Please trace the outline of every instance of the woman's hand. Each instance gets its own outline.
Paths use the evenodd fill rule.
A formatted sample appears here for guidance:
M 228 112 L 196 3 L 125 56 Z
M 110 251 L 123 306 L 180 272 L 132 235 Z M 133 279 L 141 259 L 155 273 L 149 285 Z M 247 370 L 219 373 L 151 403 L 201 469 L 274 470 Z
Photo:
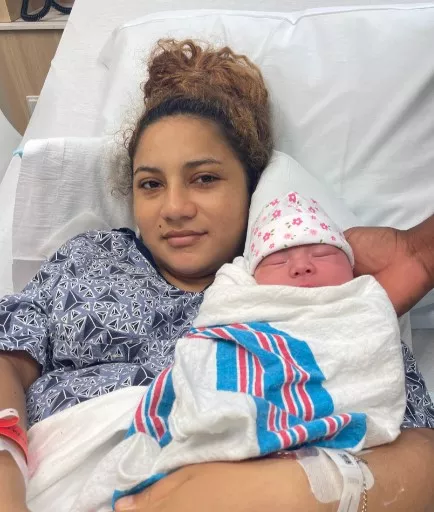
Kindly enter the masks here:
M 398 315 L 402 315 L 411 309 L 432 287 L 432 277 L 421 252 L 417 246 L 423 244 L 423 232 L 420 236 L 416 228 L 406 231 L 383 227 L 355 227 L 346 231 L 345 235 L 354 252 L 355 258 L 355 275 L 371 274 L 375 277 L 388 293 Z
M 307 478 L 301 466 L 294 460 L 261 459 L 256 461 L 234 462 L 206 463 L 189 466 L 179 470 L 141 493 L 131 497 L 125 502 L 120 501 L 116 504 L 115 512 L 201 512 L 262 512 L 267 509 L 276 512 L 286 512 L 290 510 L 308 510 L 314 512 L 335 512 L 337 508 L 336 504 L 321 505 L 311 494 Z

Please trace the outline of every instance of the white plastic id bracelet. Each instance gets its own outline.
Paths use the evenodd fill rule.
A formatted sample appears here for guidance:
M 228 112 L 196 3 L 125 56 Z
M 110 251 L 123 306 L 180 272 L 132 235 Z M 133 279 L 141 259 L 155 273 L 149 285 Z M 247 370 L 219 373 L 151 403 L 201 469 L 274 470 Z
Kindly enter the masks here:
M 18 411 L 17 410 L 12 408 L 10 408 L 6 409 L 0 410 L 0 420 L 5 418 L 12 417 L 19 417 Z
M 0 437 L 0 451 L 6 451 L 10 453 L 21 472 L 23 476 L 26 488 L 28 484 L 29 478 L 29 472 L 27 464 L 25 458 L 21 449 L 15 442 L 1 436 Z
M 343 479 L 343 488 L 340 502 L 338 512 L 357 512 L 362 494 L 366 493 L 366 486 L 363 472 L 356 458 L 351 454 L 343 450 L 323 448 L 321 449 L 334 461 Z M 363 509 L 366 510 L 366 500 L 364 498 Z

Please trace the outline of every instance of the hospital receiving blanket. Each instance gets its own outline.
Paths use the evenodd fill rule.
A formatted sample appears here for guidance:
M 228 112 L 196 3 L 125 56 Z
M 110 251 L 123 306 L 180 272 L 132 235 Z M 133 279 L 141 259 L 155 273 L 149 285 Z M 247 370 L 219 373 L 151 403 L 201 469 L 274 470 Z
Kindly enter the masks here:
M 83 489 L 88 493 L 102 497 L 107 494 L 106 480 L 102 486 L 96 477 L 97 473 L 106 476 L 106 472 L 94 471 L 99 462 L 121 443 L 131 423 L 131 419 L 146 388 L 132 386 L 92 399 L 60 412 L 34 425 L 28 432 L 29 446 L 29 471 L 31 476 L 27 492 L 27 504 L 30 512 L 41 512 L 54 511 L 59 512 L 84 511 L 74 505 Z M 105 505 L 102 500 L 94 510 L 101 512 L 112 511 L 110 502 L 112 489 Z M 90 490 L 86 484 L 94 473 Z M 113 489 L 113 483 L 108 486 Z
M 341 286 L 312 289 L 277 286 L 259 286 L 244 269 L 243 260 L 239 259 L 236 264 L 226 265 L 219 271 L 215 283 L 207 290 L 200 312 L 190 333 L 177 343 L 174 365 L 160 374 L 142 397 L 125 440 L 105 459 L 95 473 L 97 479 L 113 483 L 113 474 L 116 480 L 114 499 L 143 489 L 181 466 L 209 461 L 238 460 L 263 456 L 281 449 L 292 449 L 311 444 L 357 452 L 363 448 L 393 441 L 398 436 L 405 408 L 404 379 L 398 325 L 395 313 L 385 292 L 372 277 L 361 277 Z M 78 510 L 97 510 L 96 503 L 83 500 Z

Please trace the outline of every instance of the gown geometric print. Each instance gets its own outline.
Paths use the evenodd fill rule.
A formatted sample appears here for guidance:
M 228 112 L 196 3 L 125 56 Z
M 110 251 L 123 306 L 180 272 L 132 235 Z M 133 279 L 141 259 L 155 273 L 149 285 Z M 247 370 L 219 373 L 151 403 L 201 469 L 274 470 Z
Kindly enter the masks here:
M 68 407 L 123 387 L 135 385 L 148 385 L 158 373 L 172 363 L 175 342 L 188 331 L 202 301 L 202 294 L 181 291 L 167 283 L 138 249 L 132 232 L 115 231 L 109 232 L 94 231 L 76 237 L 68 242 L 49 260 L 22 293 L 7 297 L 0 301 L 0 350 L 24 349 L 42 365 L 43 375 L 29 388 L 28 409 L 30 425 Z
M 30 388 L 27 395 L 28 421 L 30 426 L 55 413 L 87 400 L 124 387 L 150 384 L 156 375 L 172 363 L 175 344 L 178 339 L 188 332 L 202 302 L 203 294 L 183 291 L 167 283 L 156 269 L 149 251 L 130 229 L 108 231 L 92 231 L 79 235 L 65 243 L 43 267 L 21 293 L 4 297 L 0 302 L 0 350 L 25 350 L 42 365 L 42 376 Z M 434 409 L 411 352 L 403 344 L 403 352 L 407 378 L 407 411 L 402 427 L 423 426 L 434 426 Z

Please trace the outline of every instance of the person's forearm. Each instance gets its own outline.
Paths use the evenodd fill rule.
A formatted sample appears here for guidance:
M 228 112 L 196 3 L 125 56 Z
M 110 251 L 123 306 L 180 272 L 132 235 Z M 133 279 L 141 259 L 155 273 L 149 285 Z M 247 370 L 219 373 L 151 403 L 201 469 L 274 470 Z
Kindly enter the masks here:
M 404 431 L 394 443 L 374 448 L 362 457 L 367 461 L 374 478 L 374 485 L 368 492 L 368 512 L 391 512 L 422 512 L 434 510 L 434 487 L 432 481 L 432 475 L 434 468 L 434 430 L 424 429 L 409 429 Z M 297 462 L 281 460 L 281 476 L 277 476 L 279 472 L 275 472 L 275 478 L 280 478 L 281 491 L 279 502 L 300 511 L 304 505 L 304 510 L 330 511 L 337 512 L 339 503 L 321 504 L 315 500 L 305 476 Z M 273 502 L 273 487 L 270 482 L 269 488 L 270 492 L 269 501 L 267 509 L 271 510 Z M 361 499 L 358 512 L 361 512 L 363 503 Z M 273 510 L 286 510 L 284 506 Z
M 432 477 L 434 466 L 434 430 L 416 428 L 404 430 L 400 437 L 393 444 L 377 447 L 363 457 L 367 461 L 375 480 L 374 486 L 368 492 L 368 511 L 373 512 L 387 511 L 400 512 L 422 512 L 434 510 L 434 489 Z
M 27 428 L 25 393 L 21 379 L 17 369 L 7 356 L 0 354 L 0 410 L 12 408 L 18 411 L 20 418 L 20 425 L 25 431 Z M 0 487 L 2 490 L 2 498 L 8 504 L 16 504 L 21 503 L 23 506 L 25 502 L 25 491 L 24 480 L 19 469 L 10 453 L 6 451 L 0 451 Z
M 426 275 L 426 290 L 427 292 L 434 288 L 434 214 L 423 222 L 407 231 L 410 249 L 415 257 L 419 260 L 425 271 Z
M 143 512 L 192 512 L 204 510 L 211 512 L 259 512 L 265 510 L 276 512 L 286 512 L 290 510 L 305 510 L 320 512 L 337 512 L 339 504 L 335 502 L 325 504 L 318 501 L 312 493 L 307 477 L 299 463 L 294 460 L 278 459 L 259 459 L 240 462 L 202 463 L 180 469 L 141 493 L 131 497 L 132 503 L 116 504 L 116 511 Z M 392 444 L 375 448 L 364 457 L 368 462 L 375 479 L 374 485 L 368 492 L 368 512 L 409 512 L 424 512 L 434 510 L 434 490 L 432 484 L 432 469 L 434 462 L 434 432 L 423 429 L 407 430 Z

